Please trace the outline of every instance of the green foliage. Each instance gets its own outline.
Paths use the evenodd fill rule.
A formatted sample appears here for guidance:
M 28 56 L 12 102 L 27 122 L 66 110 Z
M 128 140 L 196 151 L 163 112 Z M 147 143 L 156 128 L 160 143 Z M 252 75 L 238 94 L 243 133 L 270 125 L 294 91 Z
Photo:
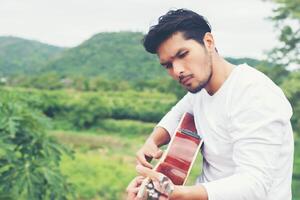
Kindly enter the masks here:
M 290 64 L 295 64 L 299 66 L 300 62 L 300 4 L 299 0 L 271 0 L 277 4 L 277 8 L 274 10 L 274 14 L 271 18 L 275 24 L 275 28 L 280 31 L 278 39 L 280 43 L 278 47 L 274 48 L 270 53 L 270 59 L 271 61 L 287 67 Z
M 147 137 L 147 133 L 138 134 L 142 130 L 153 128 L 153 124 L 124 120 L 120 121 L 111 119 L 106 121 L 107 128 L 99 130 L 81 132 L 67 131 L 55 131 L 50 133 L 63 143 L 72 146 L 76 151 L 75 159 L 63 158 L 61 166 L 62 172 L 69 177 L 70 182 L 74 185 L 77 199 L 87 200 L 92 199 L 111 200 L 120 199 L 124 199 L 125 189 L 130 180 L 136 175 L 135 168 L 135 159 L 134 154 L 142 144 Z M 123 125 L 126 127 L 133 127 L 132 131 L 124 135 L 124 130 L 117 131 L 114 127 L 109 128 L 108 125 L 115 125 L 119 127 Z M 109 131 L 103 130 L 105 129 L 109 129 Z
M 111 95 L 110 96 L 112 105 L 111 110 L 112 108 L 112 118 L 117 119 L 131 119 L 144 121 L 149 122 L 155 122 L 159 121 L 162 117 L 169 109 L 175 102 L 174 96 L 166 94 L 154 93 L 148 93 L 146 92 L 140 93 L 133 91 L 128 92 L 124 93 L 107 93 Z
M 299 134 L 300 134 L 299 130 L 300 130 L 300 88 L 300 71 L 295 71 L 289 75 L 282 84 L 281 86 L 292 105 L 294 114 L 293 113 L 292 121 L 293 129 Z
M 288 77 L 290 73 L 285 67 L 279 65 L 273 66 L 269 66 L 266 62 L 265 64 L 261 64 L 257 66 L 257 69 L 264 73 L 265 74 L 271 79 L 278 85 L 282 84 L 284 80 Z
M 86 154 L 78 153 L 76 155 L 75 160 L 63 159 L 62 170 L 66 175 L 70 176 L 70 181 L 75 187 L 77 193 L 78 199 L 87 200 L 91 199 L 95 199 L 108 200 L 123 199 L 122 196 L 124 194 L 126 186 L 135 175 L 134 160 L 132 159 L 128 163 L 128 158 L 123 155 L 107 156 L 100 153 L 92 152 Z
M 77 75 L 72 77 L 65 77 L 54 72 L 44 73 L 44 74 L 28 76 L 23 75 L 19 75 L 8 78 L 6 82 L 2 83 L 2 85 L 17 87 L 31 88 L 51 90 L 66 89 L 73 89 L 79 91 L 122 91 L 132 89 L 128 81 L 115 81 L 109 80 L 100 76 L 90 77 L 86 77 Z
M 266 61 L 261 61 L 256 59 L 248 58 L 244 57 L 246 58 L 235 58 L 227 57 L 226 60 L 227 60 L 231 63 L 235 65 L 238 65 L 246 63 L 251 66 L 253 67 L 257 67 L 257 66 L 262 64 Z M 269 64 L 267 66 L 273 65 L 271 63 L 267 63 Z
M 100 75 L 105 78 L 116 81 L 123 80 L 135 80 L 152 79 L 156 77 L 166 77 L 163 68 L 160 67 L 154 55 L 148 54 L 142 47 L 141 42 L 143 35 L 142 33 L 128 32 L 116 32 L 114 33 L 100 33 L 94 36 L 77 47 L 67 50 L 56 59 L 50 61 L 45 71 L 54 71 L 64 75 L 78 75 L 91 76 Z
M 0 76 L 3 76 L 19 74 L 29 74 L 36 73 L 44 67 L 46 63 L 46 61 L 60 53 L 63 49 L 61 48 L 45 44 L 35 41 L 29 40 L 13 37 L 0 37 Z
M 295 148 L 294 152 L 295 152 L 294 156 L 294 160 L 293 177 L 292 191 L 293 193 L 293 200 L 300 200 L 300 189 L 299 191 L 300 185 L 300 138 L 297 138 L 296 136 L 295 143 Z
M 169 77 L 165 77 L 167 78 L 159 78 L 148 80 L 142 80 L 136 81 L 132 83 L 132 88 L 138 91 L 157 91 L 163 93 L 169 93 L 174 94 L 177 98 L 178 100 L 182 98 L 186 93 L 187 91 L 177 82 Z
M 61 174 L 59 167 L 62 154 L 68 152 L 63 146 L 56 143 L 54 139 L 47 136 L 45 132 L 47 122 L 43 116 L 34 112 L 25 106 L 15 101 L 14 96 L 1 96 L 0 109 L 0 197 L 11 199 L 28 199 L 32 200 L 53 199 L 67 199 L 67 195 L 70 194 L 70 186 L 66 181 L 66 177 Z
M 119 81 L 114 80 L 110 80 L 106 78 L 100 77 L 102 76 L 97 76 L 88 78 L 84 77 L 79 77 L 78 76 L 74 78 L 74 83 L 76 84 L 74 88 L 74 89 L 82 91 L 122 91 L 131 89 L 131 88 L 128 81 L 124 80 L 117 80 Z M 81 83 L 77 80 L 80 78 L 86 82 L 83 85 L 84 81 L 82 81 Z M 85 87 L 81 87 L 84 85 L 85 85 Z
M 62 83 L 61 78 L 58 74 L 54 73 L 45 73 L 45 74 L 30 76 L 19 75 L 9 79 L 7 85 L 24 87 L 31 88 L 43 89 L 47 89 L 51 90 L 60 89 L 64 87 L 65 86 L 63 82 Z
M 5 94 L 8 93 L 14 94 L 18 99 L 33 108 L 42 112 L 47 116 L 54 120 L 56 127 L 59 127 L 69 129 L 84 129 L 96 126 L 104 119 L 108 118 L 121 119 L 130 119 L 151 122 L 157 122 L 170 108 L 175 103 L 176 99 L 172 94 L 164 94 L 156 92 L 138 92 L 134 91 L 118 92 L 78 92 L 70 90 L 44 91 L 46 90 L 20 89 L 7 88 L 0 90 L 0 97 Z
M 96 91 L 98 87 L 105 90 L 126 89 L 132 84 L 138 87 L 137 81 L 141 83 L 150 80 L 167 78 L 168 76 L 164 69 L 160 67 L 157 57 L 146 52 L 141 43 L 144 34 L 138 32 L 112 32 L 108 33 L 100 33 L 95 35 L 78 46 L 73 48 L 65 49 L 48 45 L 33 41 L 10 37 L 0 37 L 0 76 L 9 76 L 9 84 L 15 86 L 21 86 L 38 88 L 43 89 L 52 89 L 65 88 L 69 86 L 70 79 L 72 87 L 82 91 Z M 232 63 L 237 64 L 248 62 L 250 64 L 256 64 L 261 62 L 255 59 L 243 58 L 236 59 L 228 58 Z M 98 77 L 93 80 L 89 80 L 85 77 Z M 18 75 L 16 78 L 10 75 Z
M 103 132 L 115 134 L 120 134 L 127 137 L 128 138 L 133 138 L 137 136 L 138 135 L 142 136 L 143 135 L 147 135 L 152 132 L 153 129 L 155 125 L 155 123 L 147 123 L 139 121 L 129 120 L 123 120 L 107 119 L 103 119 L 105 120 L 101 120 L 97 125 L 99 129 L 100 128 Z M 98 129 L 96 129 L 96 130 L 100 130 Z
M 63 159 L 62 166 L 63 173 L 71 177 L 71 181 L 76 187 L 77 199 L 85 200 L 90 199 L 112 200 L 119 199 L 125 199 L 125 189 L 130 180 L 135 176 L 135 160 L 134 155 L 137 150 L 143 143 L 147 136 L 145 135 L 134 134 L 134 137 L 127 138 L 127 135 L 122 132 L 113 134 L 102 132 L 65 132 L 57 131 L 53 134 L 62 142 L 73 146 L 77 151 L 75 160 Z M 295 155 L 294 172 L 292 188 L 293 188 L 293 199 L 296 200 L 300 199 L 300 194 L 298 189 L 300 183 L 299 179 L 300 167 L 300 143 L 296 139 Z M 186 185 L 193 185 L 197 176 L 201 170 L 202 159 L 200 153 L 192 169 Z M 119 122 L 115 120 L 109 120 L 106 125 L 115 124 L 118 126 L 130 126 L 130 123 L 126 125 L 126 121 Z M 134 126 L 144 126 L 143 123 L 135 123 Z M 106 192 L 103 192 L 105 187 Z M 138 127 L 134 129 L 139 129 Z

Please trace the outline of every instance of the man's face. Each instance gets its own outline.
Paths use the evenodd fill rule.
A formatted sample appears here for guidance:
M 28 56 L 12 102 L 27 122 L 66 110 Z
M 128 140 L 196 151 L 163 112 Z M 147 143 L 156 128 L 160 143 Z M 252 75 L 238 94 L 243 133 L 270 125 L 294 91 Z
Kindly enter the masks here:
M 178 81 L 182 85 L 190 92 L 195 93 L 199 91 L 206 86 L 210 79 L 212 75 L 212 62 L 211 55 L 207 51 L 205 47 L 196 41 L 192 39 L 186 40 L 181 32 L 175 33 L 161 44 L 158 49 L 157 52 L 160 62 L 167 70 L 170 76 L 174 79 Z

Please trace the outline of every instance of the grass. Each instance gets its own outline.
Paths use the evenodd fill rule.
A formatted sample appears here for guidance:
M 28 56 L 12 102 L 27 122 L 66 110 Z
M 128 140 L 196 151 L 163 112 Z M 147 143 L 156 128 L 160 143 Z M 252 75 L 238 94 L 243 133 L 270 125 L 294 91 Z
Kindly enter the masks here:
M 293 181 L 292 188 L 293 196 L 293 200 L 300 200 L 300 189 L 299 191 L 300 185 L 300 139 L 295 137 L 296 141 L 296 145 L 294 151 L 294 167 L 293 171 L 294 171 Z
M 94 151 L 84 153 L 76 152 L 74 159 L 66 158 L 63 159 L 61 167 L 63 173 L 69 177 L 69 182 L 73 184 L 75 189 L 77 198 L 82 200 L 95 199 L 107 200 L 118 199 L 122 199 L 125 193 L 125 189 L 130 180 L 135 176 L 134 165 L 134 159 L 128 156 L 122 156 L 118 155 L 112 156 L 108 156 L 101 152 Z
M 61 168 L 64 174 L 69 177 L 69 182 L 73 184 L 76 192 L 77 199 L 84 200 L 106 200 L 125 199 L 125 189 L 130 181 L 137 175 L 135 171 L 135 152 L 141 147 L 151 131 L 154 125 L 150 123 L 145 123 L 128 120 L 114 120 L 110 119 L 103 122 L 102 127 L 87 131 L 65 131 L 59 130 L 49 132 L 61 142 L 75 150 L 75 154 L 74 159 L 64 157 L 61 164 Z M 186 185 L 193 185 L 197 176 L 201 170 L 201 156 L 200 153 L 193 167 Z M 300 194 L 298 189 L 300 188 L 300 180 L 296 176 L 293 181 L 293 200 L 300 200 Z M 295 174 L 299 174 L 300 164 L 300 145 L 297 144 L 295 150 L 295 165 L 294 170 Z
M 134 152 L 140 147 L 134 142 L 139 141 L 141 142 L 145 136 L 141 136 L 134 141 L 114 135 L 102 134 L 95 132 L 87 132 L 55 131 L 50 133 L 59 139 L 62 143 L 66 144 L 75 150 L 75 154 L 74 158 L 64 157 L 61 164 L 62 173 L 69 177 L 69 182 L 73 184 L 75 188 L 77 198 L 83 200 L 93 199 L 98 200 L 103 200 L 122 199 L 125 194 L 125 189 L 132 178 L 136 176 L 135 169 L 135 161 Z
M 129 182 L 137 175 L 135 171 L 135 164 L 136 166 L 135 155 L 136 151 L 141 147 L 148 135 L 132 133 L 131 138 L 121 133 L 109 133 L 101 131 L 63 131 L 57 130 L 49 132 L 61 142 L 75 150 L 75 154 L 74 158 L 64 157 L 61 164 L 62 173 L 69 177 L 69 182 L 73 184 L 76 192 L 76 197 L 81 200 L 106 200 L 125 199 L 125 190 Z M 196 176 L 199 172 L 199 165 L 195 164 L 187 183 L 188 186 L 195 182 Z M 200 159 L 195 162 L 199 163 Z M 123 121 L 119 123 L 124 123 Z
M 52 131 L 49 133 L 54 136 L 62 143 L 75 150 L 75 155 L 73 159 L 66 157 L 63 158 L 61 165 L 62 172 L 69 177 L 69 182 L 73 184 L 75 189 L 77 198 L 81 200 L 86 200 L 90 199 L 101 200 L 125 199 L 125 189 L 132 178 L 136 176 L 135 167 L 135 153 L 141 146 L 147 137 L 147 134 L 140 132 L 152 130 L 153 126 L 154 125 L 145 123 L 129 121 L 108 120 L 102 123 L 106 125 L 104 127 L 88 131 L 64 131 L 60 130 Z M 123 134 L 129 130 L 131 126 L 133 131 L 130 134 Z M 121 131 L 117 131 L 120 126 L 126 127 Z M 109 131 L 108 128 L 110 125 L 114 126 Z

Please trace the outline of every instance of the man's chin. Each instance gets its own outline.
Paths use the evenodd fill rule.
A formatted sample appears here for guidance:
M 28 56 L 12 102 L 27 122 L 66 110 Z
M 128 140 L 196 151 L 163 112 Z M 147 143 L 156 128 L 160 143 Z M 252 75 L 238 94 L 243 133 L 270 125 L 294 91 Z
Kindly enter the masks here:
M 188 91 L 194 94 L 199 92 L 204 88 L 201 86 L 194 88 L 186 88 Z

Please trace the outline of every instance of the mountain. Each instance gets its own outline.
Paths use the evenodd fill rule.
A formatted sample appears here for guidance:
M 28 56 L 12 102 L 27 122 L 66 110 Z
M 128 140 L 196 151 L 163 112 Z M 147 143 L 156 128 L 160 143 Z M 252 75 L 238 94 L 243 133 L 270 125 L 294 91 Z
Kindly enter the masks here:
M 10 36 L 0 36 L 0 76 L 3 76 L 19 74 L 29 74 L 36 73 L 44 67 L 48 60 L 52 57 L 54 57 L 60 53 L 65 49 L 63 48 L 54 46 L 31 40 L 24 39 Z
M 0 75 L 31 74 L 42 74 L 53 73 L 63 76 L 101 76 L 110 80 L 140 80 L 161 78 L 167 76 L 166 71 L 160 66 L 156 55 L 149 54 L 144 49 L 141 43 L 144 34 L 138 32 L 108 32 L 97 34 L 76 47 L 70 48 L 64 48 L 52 46 L 35 41 L 12 37 L 0 37 Z M 234 64 L 238 64 L 246 62 L 255 66 L 259 64 L 259 60 L 248 58 L 226 58 Z
M 139 32 L 114 32 L 112 33 L 101 33 L 97 34 L 77 47 L 70 49 L 62 53 L 60 57 L 50 62 L 45 70 L 50 71 L 48 70 L 68 75 L 76 75 L 80 74 L 86 76 L 91 76 L 100 75 L 109 79 L 136 80 L 151 79 L 159 77 L 163 77 L 167 75 L 164 69 L 159 65 L 157 57 L 146 52 L 141 43 L 143 36 L 143 34 Z M 249 64 L 256 67 L 260 62 L 259 60 L 248 58 L 226 58 L 234 64 L 239 64 L 247 62 Z
M 166 73 L 157 61 L 156 56 L 145 52 L 141 43 L 143 37 L 142 33 L 136 32 L 116 32 L 112 33 L 99 33 L 75 48 L 70 49 L 64 52 L 56 59 L 49 62 L 45 70 L 55 71 L 63 74 L 74 75 L 79 74 L 87 76 L 91 76 L 100 75 L 109 79 L 113 78 L 116 79 L 135 80 L 140 79 L 160 77 L 166 75 Z
M 256 67 L 262 64 L 266 64 L 270 65 L 270 63 L 267 63 L 264 61 L 259 60 L 251 58 L 236 58 L 228 57 L 225 59 L 231 63 L 236 64 L 234 65 L 242 64 L 246 63 L 251 66 Z

